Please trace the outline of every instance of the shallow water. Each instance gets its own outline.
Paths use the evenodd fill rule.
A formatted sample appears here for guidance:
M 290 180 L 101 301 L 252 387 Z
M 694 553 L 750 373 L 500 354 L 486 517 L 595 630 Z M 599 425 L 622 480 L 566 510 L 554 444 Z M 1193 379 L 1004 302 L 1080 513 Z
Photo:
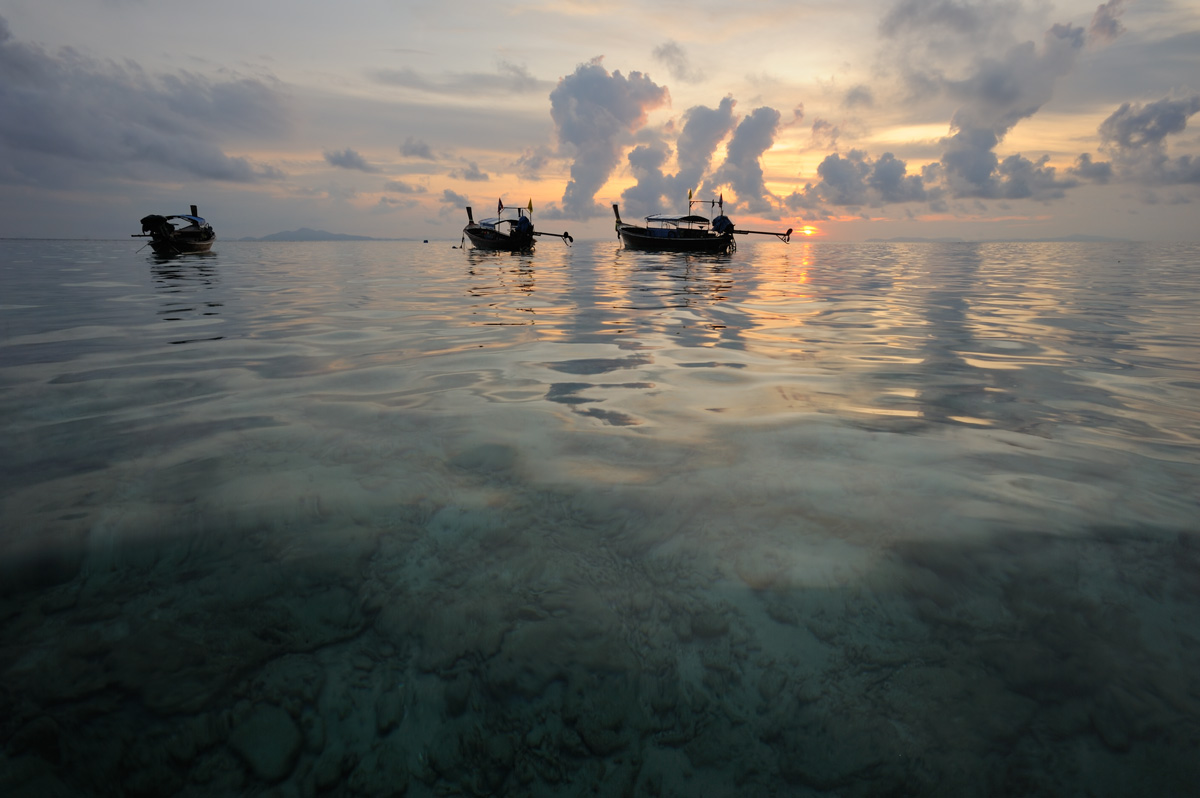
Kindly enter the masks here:
M 122 242 L 0 241 L 0 788 L 6 795 L 218 793 L 472 795 L 1187 795 L 1200 783 L 1200 493 L 1200 247 L 1135 244 L 746 244 L 727 257 L 687 257 L 622 251 L 615 242 L 544 243 L 529 257 L 404 242 L 297 244 L 222 242 L 214 254 L 163 262 Z

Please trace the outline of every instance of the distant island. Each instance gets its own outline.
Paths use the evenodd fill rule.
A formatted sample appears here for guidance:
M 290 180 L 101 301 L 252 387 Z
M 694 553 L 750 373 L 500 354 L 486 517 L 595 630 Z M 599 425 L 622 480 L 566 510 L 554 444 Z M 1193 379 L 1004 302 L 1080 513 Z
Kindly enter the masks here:
M 352 241 L 379 241 L 402 240 L 416 240 L 414 239 L 391 239 L 335 233 L 304 227 L 297 230 L 280 232 L 261 237 L 244 237 L 237 240 L 242 241 L 269 242 L 267 241 L 288 242 Z
M 870 243 L 1117 243 L 1126 241 L 1126 239 L 1113 238 L 1101 236 L 1076 234 L 1067 236 L 1047 238 L 1029 239 L 997 239 L 969 240 L 955 237 L 933 238 L 911 237 L 874 238 L 865 239 Z

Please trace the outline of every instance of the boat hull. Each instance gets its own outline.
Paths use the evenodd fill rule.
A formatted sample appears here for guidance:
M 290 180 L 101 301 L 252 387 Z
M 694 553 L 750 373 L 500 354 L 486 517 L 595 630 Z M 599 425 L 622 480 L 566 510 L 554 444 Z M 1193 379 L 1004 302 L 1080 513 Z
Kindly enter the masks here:
M 464 228 L 464 233 L 476 249 L 500 251 L 523 251 L 533 249 L 534 239 L 532 233 L 525 235 L 510 235 L 476 225 Z
M 167 256 L 184 254 L 205 253 L 210 251 L 215 241 L 215 236 L 206 240 L 193 240 L 176 238 L 168 239 L 153 239 L 150 243 L 151 247 L 156 254 Z
M 719 234 L 708 231 L 682 230 L 655 230 L 629 225 L 621 225 L 617 231 L 625 248 L 647 251 L 716 254 L 727 252 L 734 247 L 733 234 Z

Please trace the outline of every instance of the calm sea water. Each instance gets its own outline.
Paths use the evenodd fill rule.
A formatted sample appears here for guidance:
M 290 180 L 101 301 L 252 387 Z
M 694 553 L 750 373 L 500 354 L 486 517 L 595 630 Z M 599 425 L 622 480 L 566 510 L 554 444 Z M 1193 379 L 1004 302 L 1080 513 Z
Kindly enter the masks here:
M 541 243 L 533 257 L 457 250 L 448 243 L 219 244 L 216 254 L 163 261 L 126 242 L 8 241 L 0 242 L 0 786 L 4 795 L 114 794 L 765 796 L 802 795 L 1195 795 L 1200 768 L 1200 247 L 1133 244 L 746 244 L 728 257 L 690 257 L 623 252 L 615 242 Z

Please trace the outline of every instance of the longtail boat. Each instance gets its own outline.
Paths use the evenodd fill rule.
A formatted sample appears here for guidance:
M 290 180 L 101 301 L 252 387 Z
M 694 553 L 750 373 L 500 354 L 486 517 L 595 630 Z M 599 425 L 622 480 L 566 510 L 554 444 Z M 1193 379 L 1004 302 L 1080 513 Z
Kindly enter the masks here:
M 689 214 L 679 216 L 659 214 L 645 217 L 645 225 L 635 225 L 622 221 L 617 204 L 613 204 L 616 233 L 626 248 L 639 250 L 715 254 L 736 249 L 734 235 L 771 235 L 786 243 L 790 241 L 791 227 L 784 233 L 737 229 L 732 221 L 723 212 L 723 197 L 715 200 L 693 200 L 689 193 Z M 721 209 L 718 216 L 711 218 L 692 213 L 692 205 L 707 204 Z
M 467 206 L 468 223 L 463 229 L 464 241 L 469 238 L 475 248 L 486 250 L 517 251 L 532 250 L 536 236 L 548 236 L 560 238 L 569 245 L 574 241 L 569 233 L 555 234 L 535 231 L 532 219 L 533 205 L 531 200 L 526 208 L 505 207 L 501 198 L 498 202 L 496 217 L 478 221 L 474 220 L 472 208 Z

